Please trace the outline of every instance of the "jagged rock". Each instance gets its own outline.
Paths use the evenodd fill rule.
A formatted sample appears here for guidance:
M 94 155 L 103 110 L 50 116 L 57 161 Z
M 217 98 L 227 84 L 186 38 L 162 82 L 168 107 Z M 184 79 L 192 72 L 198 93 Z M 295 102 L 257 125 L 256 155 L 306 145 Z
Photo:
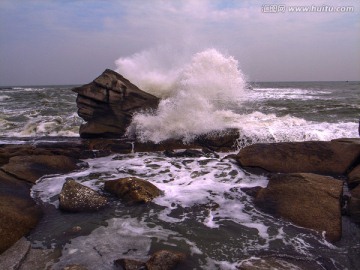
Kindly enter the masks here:
M 40 219 L 42 214 L 41 210 L 30 196 L 30 185 L 11 176 L 0 170 L 0 254 L 17 242 L 20 238 L 29 233 L 36 225 Z
M 351 196 L 348 207 L 348 212 L 352 220 L 357 223 L 360 223 L 360 185 L 357 186 L 357 187 L 350 191 Z
M 348 175 L 348 186 L 351 188 L 353 188 L 360 184 L 360 165 L 359 165 L 353 169 Z
M 178 264 L 185 260 L 186 256 L 185 254 L 179 252 L 175 252 L 166 250 L 160 250 L 152 255 L 150 259 L 146 262 L 147 269 L 150 270 L 171 270 L 175 268 Z
M 41 177 L 48 174 L 62 174 L 70 172 L 88 166 L 85 162 L 69 157 L 60 155 L 36 155 L 32 156 L 15 156 L 9 159 L 9 163 L 2 166 L 2 170 L 9 174 L 14 176 L 22 180 L 34 183 Z
M 146 270 L 146 266 L 144 262 L 136 261 L 137 260 L 125 259 L 119 259 L 114 261 L 115 266 L 123 270 Z
M 96 211 L 104 207 L 107 203 L 107 198 L 101 195 L 97 192 L 88 187 L 82 185 L 78 183 L 72 179 L 68 179 L 63 186 L 63 187 L 59 196 L 59 208 L 66 211 L 73 212 L 87 212 Z
M 153 109 L 157 108 L 159 102 L 158 98 L 141 90 L 125 78 L 114 71 L 107 69 L 97 78 L 91 83 L 73 89 L 74 92 L 78 93 L 77 102 L 79 116 L 83 118 L 87 123 L 80 126 L 80 136 L 84 138 L 99 137 L 119 137 L 123 135 L 131 121 L 133 115 L 136 111 Z
M 130 202 L 137 203 L 146 203 L 151 201 L 162 193 L 156 186 L 149 182 L 144 180 L 133 177 L 125 177 L 127 178 L 122 178 L 115 180 L 110 180 L 105 182 L 104 189 L 109 192 L 114 194 L 120 198 Z
M 237 160 L 240 165 L 246 167 L 258 167 L 266 170 L 272 172 L 290 173 L 301 172 L 336 175 L 339 174 L 345 174 L 350 167 L 357 161 L 360 155 L 360 139 L 344 140 L 335 140 L 330 142 L 320 141 L 296 142 L 272 143 L 264 143 L 251 145 L 240 150 L 237 156 Z
M 307 173 L 292 174 L 278 174 L 271 177 L 267 187 L 260 190 L 257 194 L 255 200 L 255 205 L 259 207 L 266 212 L 278 217 L 282 217 L 300 226 L 321 232 L 326 231 L 325 235 L 328 240 L 334 242 L 340 240 L 341 236 L 341 209 L 340 200 L 342 192 L 342 181 L 330 177 Z

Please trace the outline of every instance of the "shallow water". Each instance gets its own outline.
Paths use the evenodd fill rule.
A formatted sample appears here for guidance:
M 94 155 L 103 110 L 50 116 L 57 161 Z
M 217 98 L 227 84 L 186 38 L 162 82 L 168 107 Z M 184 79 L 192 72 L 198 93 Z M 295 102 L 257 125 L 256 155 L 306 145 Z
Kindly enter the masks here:
M 243 187 L 266 186 L 268 178 L 264 175 L 253 175 L 241 169 L 229 159 L 212 157 L 190 158 L 170 158 L 161 153 L 138 153 L 126 155 L 120 155 L 88 160 L 90 167 L 83 171 L 61 176 L 41 179 L 33 188 L 33 196 L 45 205 L 49 203 L 54 206 L 47 206 L 49 214 L 48 218 L 42 221 L 30 238 L 34 246 L 62 249 L 62 255 L 54 266 L 55 270 L 71 263 L 80 263 L 91 269 L 113 269 L 113 260 L 123 258 L 146 260 L 151 253 L 160 249 L 167 249 L 181 251 L 187 254 L 188 258 L 182 269 L 234 269 L 245 260 L 253 256 L 257 257 L 268 256 L 295 258 L 299 260 L 315 261 L 329 269 L 350 269 L 359 264 L 354 248 L 359 248 L 358 238 L 348 237 L 360 234 L 358 228 L 348 225 L 344 234 L 345 239 L 337 246 L 328 243 L 321 234 L 297 227 L 288 222 L 274 218 L 254 208 L 251 198 L 239 189 Z M 149 205 L 127 205 L 114 199 L 108 209 L 92 214 L 64 214 L 54 208 L 58 206 L 58 195 L 66 178 L 70 177 L 102 193 L 103 181 L 127 176 L 135 176 L 149 181 L 164 191 L 164 195 L 156 199 Z M 71 234 L 71 227 L 81 226 L 81 232 Z

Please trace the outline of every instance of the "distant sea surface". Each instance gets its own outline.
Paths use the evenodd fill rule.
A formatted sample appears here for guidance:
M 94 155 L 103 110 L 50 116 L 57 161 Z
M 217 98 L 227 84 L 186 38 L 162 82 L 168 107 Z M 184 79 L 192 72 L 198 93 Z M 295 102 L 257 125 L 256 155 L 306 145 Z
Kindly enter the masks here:
M 360 115 L 360 82 L 262 82 L 260 83 L 251 83 L 245 94 L 241 103 L 222 104 L 222 108 L 234 112 L 238 117 L 231 116 L 229 126 L 238 127 L 247 139 L 251 137 L 253 141 L 278 141 L 325 140 L 341 137 L 358 137 L 357 128 Z M 26 86 L 18 87 L 0 87 L 0 137 L 77 136 L 80 125 L 83 120 L 77 116 L 76 94 L 70 90 L 75 86 Z

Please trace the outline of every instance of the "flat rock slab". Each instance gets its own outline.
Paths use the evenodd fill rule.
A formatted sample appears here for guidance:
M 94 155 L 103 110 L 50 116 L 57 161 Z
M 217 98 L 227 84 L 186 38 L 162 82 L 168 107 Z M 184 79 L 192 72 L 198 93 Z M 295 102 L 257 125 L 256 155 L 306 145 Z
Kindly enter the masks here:
M 337 140 L 328 142 L 322 141 L 295 142 L 273 143 L 254 144 L 240 150 L 236 159 L 241 166 L 246 167 L 256 167 L 264 169 L 270 172 L 291 173 L 301 172 L 322 174 L 337 175 L 346 174 L 347 170 L 360 158 L 360 139 L 353 139 L 351 140 Z
M 282 217 L 300 226 L 321 232 L 325 231 L 325 235 L 326 239 L 332 242 L 340 240 L 342 231 L 341 222 L 341 212 L 340 199 L 341 198 L 343 182 L 330 177 L 307 173 L 296 174 L 280 174 L 272 176 L 267 187 L 260 190 L 257 194 L 255 200 L 255 205 L 264 211 L 278 217 Z
M 77 170 L 87 165 L 86 163 L 74 158 L 66 156 L 60 155 L 35 155 L 33 156 L 15 156 L 9 159 L 9 163 L 2 166 L 2 170 L 9 174 L 14 176 L 22 180 L 34 183 L 41 177 L 48 174 L 62 174 Z
M 59 196 L 59 208 L 65 211 L 72 212 L 90 212 L 99 210 L 107 205 L 107 198 L 101 195 L 97 192 L 88 187 L 84 186 L 72 179 L 68 179 L 63 186 L 63 187 Z
M 0 255 L 0 269 L 13 270 L 17 270 L 20 266 L 22 262 L 25 258 L 29 251 L 31 247 L 30 242 L 28 241 L 23 237 L 22 237 L 12 246 Z
M 149 182 L 135 177 L 128 177 L 126 178 L 121 178 L 116 180 L 112 180 L 106 181 L 104 187 L 105 191 L 109 192 L 116 195 L 116 196 L 125 200 L 131 203 L 146 203 L 152 201 L 156 197 L 162 194 L 161 190 L 159 190 L 156 186 Z

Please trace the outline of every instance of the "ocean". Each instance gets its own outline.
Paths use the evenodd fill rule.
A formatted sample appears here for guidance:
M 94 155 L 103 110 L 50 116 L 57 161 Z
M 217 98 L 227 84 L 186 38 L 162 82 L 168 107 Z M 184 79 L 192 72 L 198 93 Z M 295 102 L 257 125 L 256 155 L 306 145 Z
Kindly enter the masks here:
M 267 186 L 267 175 L 257 175 L 242 169 L 227 157 L 228 153 L 198 158 L 170 158 L 160 153 L 133 153 L 86 160 L 90 168 L 68 174 L 42 177 L 32 189 L 32 196 L 45 206 L 46 216 L 28 238 L 35 248 L 48 249 L 61 252 L 60 258 L 49 257 L 49 265 L 56 270 L 73 263 L 81 264 L 90 269 L 113 269 L 113 260 L 120 258 L 146 260 L 153 251 L 167 249 L 184 252 L 189 255 L 186 264 L 178 269 L 237 269 L 251 259 L 268 258 L 285 258 L 295 261 L 315 262 L 320 269 L 359 269 L 360 230 L 344 216 L 342 240 L 335 244 L 328 243 L 323 236 L 268 215 L 255 208 L 251 198 L 239 189 L 244 187 Z M 258 142 L 325 140 L 347 137 L 357 137 L 360 113 L 360 82 L 247 82 L 234 59 L 211 52 L 195 56 L 192 61 L 165 83 L 164 76 L 146 74 L 140 78 L 129 76 L 119 60 L 118 71 L 143 89 L 163 98 L 156 113 L 137 113 L 128 131 L 129 135 L 136 134 L 141 141 L 160 142 L 170 137 L 191 141 L 199 134 L 217 129 L 238 128 L 241 134 L 238 141 L 239 148 Z M 72 86 L 12 86 L 0 88 L 0 143 L 21 143 L 22 139 L 38 140 L 42 137 L 76 137 L 82 120 L 77 115 L 76 94 L 71 91 Z M 115 179 L 127 176 L 134 176 L 148 180 L 164 191 L 164 195 L 155 199 L 152 204 L 136 206 L 114 201 L 107 210 L 89 214 L 64 214 L 57 210 L 59 193 L 66 178 L 71 177 L 85 185 L 101 192 L 105 180 Z M 71 231 L 76 225 L 83 229 L 76 235 Z M 148 80 L 152 75 L 156 80 Z

